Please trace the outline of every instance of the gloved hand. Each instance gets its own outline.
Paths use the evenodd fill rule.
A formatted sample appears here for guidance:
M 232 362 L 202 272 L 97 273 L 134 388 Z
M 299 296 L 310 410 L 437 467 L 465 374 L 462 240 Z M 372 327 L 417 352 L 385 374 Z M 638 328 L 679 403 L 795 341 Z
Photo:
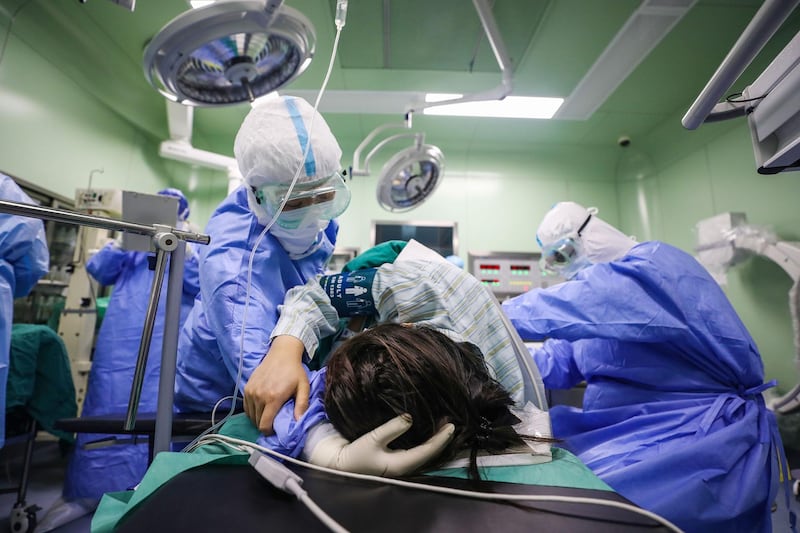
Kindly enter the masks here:
M 454 425 L 450 423 L 446 424 L 426 442 L 414 448 L 393 450 L 388 448 L 388 444 L 408 430 L 412 424 L 411 416 L 404 414 L 392 419 L 352 442 L 346 439 L 328 423 L 315 426 L 309 433 L 304 454 L 312 464 L 345 471 L 382 476 L 400 476 L 411 473 L 441 453 L 449 443 L 455 431 Z

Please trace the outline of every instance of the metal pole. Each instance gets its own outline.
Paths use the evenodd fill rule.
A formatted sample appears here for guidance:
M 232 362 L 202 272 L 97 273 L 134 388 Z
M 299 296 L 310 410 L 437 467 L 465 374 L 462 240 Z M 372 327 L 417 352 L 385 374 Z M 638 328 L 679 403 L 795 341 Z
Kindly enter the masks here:
M 721 97 L 744 71 L 797 5 L 800 0 L 766 0 L 760 8 L 683 118 L 682 123 L 686 129 L 693 130 L 700 126 L 706 119 Z
M 153 281 L 141 339 L 137 361 L 132 382 L 129 402 L 124 427 L 128 431 L 132 431 L 134 427 L 149 353 L 150 344 L 162 286 L 168 252 L 159 248 L 156 255 L 155 273 Z
M 162 451 L 169 451 L 172 435 L 172 416 L 176 370 L 177 348 L 180 323 L 180 310 L 183 288 L 183 280 L 185 252 L 186 246 L 183 241 L 179 241 L 176 248 L 171 254 L 167 287 L 165 321 L 159 382 L 159 388 L 154 437 L 153 456 Z
M 99 228 L 153 236 L 157 233 L 164 231 L 164 227 L 134 223 L 59 209 L 28 204 L 0 200 L 0 213 L 5 213 L 65 223 Z M 207 235 L 184 231 L 176 228 L 167 228 L 170 232 L 180 239 L 207 245 L 211 238 Z
M 512 92 L 512 81 L 511 62 L 501 34 L 494 18 L 491 7 L 486 0 L 473 0 L 473 3 L 496 60 L 501 71 L 501 85 L 488 90 L 465 95 L 458 98 L 433 102 L 424 102 L 413 104 L 406 109 L 407 113 L 414 112 L 433 107 L 479 101 L 502 100 Z

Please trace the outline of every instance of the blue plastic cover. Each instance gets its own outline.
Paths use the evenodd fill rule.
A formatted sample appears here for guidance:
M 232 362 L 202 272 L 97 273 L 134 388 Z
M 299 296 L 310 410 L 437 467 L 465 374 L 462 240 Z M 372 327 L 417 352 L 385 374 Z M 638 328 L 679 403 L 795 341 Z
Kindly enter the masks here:
M 108 243 L 87 262 L 86 268 L 89 274 L 103 285 L 114 287 L 103 321 L 98 332 L 82 415 L 124 415 L 127 410 L 154 274 L 148 267 L 148 253 L 124 250 L 114 243 Z M 148 466 L 148 447 L 146 438 L 140 440 L 141 444 L 121 444 L 91 449 L 83 448 L 88 443 L 113 436 L 81 433 L 77 437 L 76 447 L 68 465 L 64 488 L 64 497 L 68 500 L 79 498 L 100 498 L 103 493 L 130 489 L 140 481 Z M 139 414 L 156 412 L 166 305 L 166 286 L 169 279 L 165 276 L 153 329 L 145 374 L 138 409 Z M 185 321 L 199 288 L 197 254 L 187 252 L 184 265 L 183 289 L 180 313 L 181 321 Z M 120 439 L 131 440 L 131 435 L 119 435 Z
M 49 269 L 49 252 L 47 246 L 43 222 L 39 219 L 0 213 L 0 449 L 5 441 L 6 384 L 8 373 L 14 298 L 26 296 L 37 282 Z M 20 203 L 34 204 L 30 197 L 22 191 L 10 177 L 0 173 L 0 199 Z

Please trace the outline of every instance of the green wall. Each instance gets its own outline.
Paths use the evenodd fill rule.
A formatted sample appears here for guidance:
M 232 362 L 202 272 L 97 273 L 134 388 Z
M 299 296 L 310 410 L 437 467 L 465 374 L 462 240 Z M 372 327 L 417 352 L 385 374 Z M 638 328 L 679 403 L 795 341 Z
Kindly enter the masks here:
M 536 248 L 534 234 L 539 221 L 547 210 L 557 201 L 570 198 L 598 206 L 611 222 L 617 222 L 616 186 L 613 176 L 613 159 L 602 150 L 576 152 L 565 148 L 532 146 L 527 153 L 482 152 L 442 146 L 445 156 L 445 177 L 430 199 L 413 210 L 402 213 L 390 213 L 379 206 L 376 199 L 376 188 L 381 168 L 385 160 L 378 157 L 370 165 L 371 175 L 351 179 L 352 200 L 347 212 L 341 217 L 340 244 L 364 249 L 370 246 L 370 229 L 373 220 L 454 221 L 458 224 L 459 240 L 459 254 L 466 262 L 468 251 L 529 251 Z M 386 147 L 386 159 L 403 148 L 403 144 L 395 149 Z M 349 159 L 353 151 L 345 151 L 345 158 Z
M 694 254 L 695 225 L 699 220 L 724 212 L 744 212 L 750 224 L 771 228 L 783 240 L 800 240 L 800 215 L 796 202 L 800 195 L 800 176 L 796 171 L 770 176 L 757 174 L 749 130 L 744 119 L 703 125 L 696 131 L 687 131 L 680 126 L 680 116 L 675 116 L 642 141 L 640 153 L 651 158 L 648 175 L 639 177 L 633 171 L 621 176 L 618 185 L 622 229 L 638 236 L 644 235 L 648 226 L 654 238 L 663 240 Z M 779 379 L 778 392 L 787 392 L 798 380 L 788 296 L 792 281 L 779 266 L 769 260 L 755 256 L 729 270 L 724 290 L 754 338 L 764 360 L 767 379 Z

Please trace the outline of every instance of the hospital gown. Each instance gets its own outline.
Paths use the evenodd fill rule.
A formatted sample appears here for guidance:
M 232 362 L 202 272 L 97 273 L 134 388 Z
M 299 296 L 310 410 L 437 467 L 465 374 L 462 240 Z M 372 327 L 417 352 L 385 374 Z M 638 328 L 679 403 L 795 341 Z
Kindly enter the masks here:
M 374 301 L 378 323 L 413 323 L 434 328 L 457 342 L 470 342 L 480 349 L 492 374 L 510 393 L 516 402 L 522 399 L 522 376 L 512 342 L 505 328 L 500 310 L 477 279 L 450 263 L 409 260 L 386 264 L 375 270 L 371 293 Z M 320 338 L 335 334 L 340 317 L 321 285 L 315 280 L 289 291 L 273 335 L 292 335 L 302 341 L 308 354 L 314 354 Z M 274 435 L 262 437 L 259 443 L 287 455 L 298 456 L 303 448 L 307 431 L 314 425 L 327 420 L 324 409 L 325 368 L 317 372 L 309 372 L 311 388 L 309 409 L 298 422 L 293 419 L 294 400 L 285 403 L 274 422 Z
M 543 290 L 534 290 L 504 302 L 503 308 L 525 341 L 549 339 L 534 355 L 547 388 L 567 388 L 586 380 L 583 409 L 557 405 L 551 409 L 554 437 L 565 439 L 568 447 L 613 488 L 642 507 L 661 514 L 689 532 L 723 531 L 770 532 L 770 508 L 778 487 L 781 443 L 773 414 L 767 410 L 761 392 L 770 386 L 763 384 L 763 364 L 754 342 L 719 286 L 691 256 L 663 242 L 643 242 L 618 261 L 593 265 L 578 274 L 574 280 Z
M 177 410 L 184 412 L 211 412 L 218 401 L 233 394 L 242 354 L 243 353 L 241 388 L 269 350 L 271 331 L 278 319 L 278 306 L 283 302 L 286 291 L 324 273 L 325 266 L 332 253 L 339 224 L 334 220 L 325 228 L 323 245 L 308 257 L 293 261 L 277 240 L 268 232 L 261 241 L 252 264 L 252 277 L 248 286 L 248 264 L 252 248 L 264 228 L 258 221 L 248 206 L 246 189 L 242 186 L 229 195 L 212 214 L 206 229 L 211 239 L 210 245 L 200 248 L 200 294 L 181 332 L 179 339 L 175 399 Z M 244 343 L 241 334 L 243 320 L 246 326 Z

